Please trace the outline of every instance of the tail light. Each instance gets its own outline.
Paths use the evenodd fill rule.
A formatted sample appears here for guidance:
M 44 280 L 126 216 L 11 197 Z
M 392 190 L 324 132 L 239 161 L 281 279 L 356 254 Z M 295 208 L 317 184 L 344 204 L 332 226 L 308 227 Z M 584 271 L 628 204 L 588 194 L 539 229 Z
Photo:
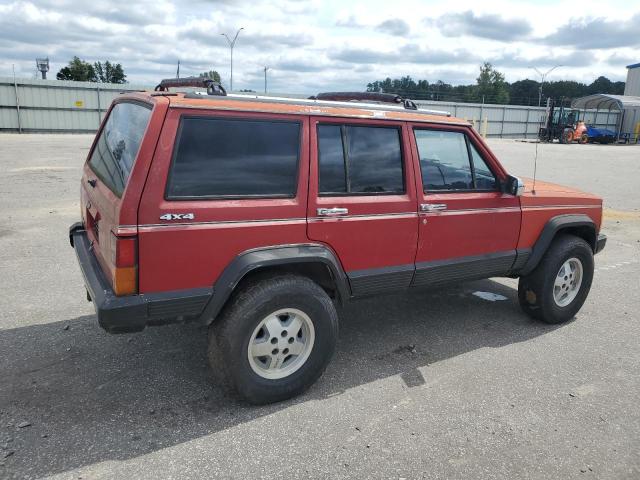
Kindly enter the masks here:
M 137 237 L 118 237 L 112 233 L 112 246 L 111 250 L 112 254 L 112 262 L 115 267 L 113 274 L 113 288 L 116 295 L 120 296 L 136 294 L 138 292 L 137 277 Z

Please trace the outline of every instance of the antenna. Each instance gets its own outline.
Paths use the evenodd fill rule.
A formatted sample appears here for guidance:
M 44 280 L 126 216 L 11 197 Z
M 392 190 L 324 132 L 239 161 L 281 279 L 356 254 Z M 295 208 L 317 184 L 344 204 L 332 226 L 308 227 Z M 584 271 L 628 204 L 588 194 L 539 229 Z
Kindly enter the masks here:
M 536 194 L 535 188 L 536 180 L 537 169 L 538 149 L 538 145 L 541 141 L 538 139 L 535 144 L 535 148 L 534 167 L 533 183 L 532 190 L 532 194 Z
M 538 145 L 541 141 L 540 134 L 535 143 L 534 169 L 533 181 L 532 190 L 532 194 L 536 195 L 535 187 L 536 183 L 537 169 L 538 149 Z M 550 107 L 552 102 L 551 98 L 547 98 L 547 108 L 545 113 L 545 117 L 547 122 L 548 127 L 548 119 L 551 114 Z M 542 124 L 542 118 L 541 116 L 539 127 L 539 132 Z

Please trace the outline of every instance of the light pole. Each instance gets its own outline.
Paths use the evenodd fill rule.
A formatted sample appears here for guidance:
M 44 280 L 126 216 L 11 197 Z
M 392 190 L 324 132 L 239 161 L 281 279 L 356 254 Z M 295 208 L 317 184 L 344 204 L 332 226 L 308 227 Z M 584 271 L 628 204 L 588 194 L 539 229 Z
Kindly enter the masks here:
M 267 72 L 269 69 L 268 65 L 267 67 L 266 65 L 264 68 L 264 92 L 266 95 L 267 91 Z
M 555 69 L 559 67 L 564 66 L 560 64 L 556 65 L 547 71 L 543 73 L 535 67 L 529 67 L 535 70 L 540 76 L 541 80 L 539 88 L 539 98 L 538 104 L 539 108 L 541 105 L 541 101 L 543 86 L 544 81 L 548 74 L 549 74 Z
M 240 31 L 244 29 L 243 27 L 238 29 L 232 41 L 224 32 L 220 34 L 225 37 L 229 45 L 230 49 L 230 91 L 233 91 L 233 50 Z

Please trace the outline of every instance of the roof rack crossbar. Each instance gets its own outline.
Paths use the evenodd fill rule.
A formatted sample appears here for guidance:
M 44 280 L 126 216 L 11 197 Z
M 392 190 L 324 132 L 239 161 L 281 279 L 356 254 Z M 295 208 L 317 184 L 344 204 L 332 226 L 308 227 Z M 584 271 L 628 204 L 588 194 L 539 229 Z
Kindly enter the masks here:
M 153 90 L 165 92 L 170 88 L 185 87 L 206 88 L 208 95 L 226 96 L 226 91 L 222 85 L 209 78 L 195 77 L 186 77 L 182 78 L 177 78 L 163 79 Z
M 315 96 L 309 97 L 309 99 L 316 100 L 341 101 L 368 101 L 384 103 L 402 104 L 405 109 L 416 110 L 418 109 L 416 104 L 412 101 L 396 94 L 392 94 L 375 92 L 327 92 L 323 93 L 320 93 Z

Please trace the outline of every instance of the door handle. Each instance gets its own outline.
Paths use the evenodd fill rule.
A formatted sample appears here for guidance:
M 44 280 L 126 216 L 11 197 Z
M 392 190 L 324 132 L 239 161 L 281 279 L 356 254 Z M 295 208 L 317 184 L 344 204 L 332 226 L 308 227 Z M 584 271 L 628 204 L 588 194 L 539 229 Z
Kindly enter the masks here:
M 346 208 L 340 208 L 334 207 L 336 208 L 318 208 L 316 213 L 320 216 L 334 216 L 347 215 L 348 213 L 348 209 Z
M 442 211 L 447 209 L 447 204 L 442 203 L 440 204 L 430 204 L 426 203 L 428 204 L 421 204 L 419 209 L 423 212 Z

